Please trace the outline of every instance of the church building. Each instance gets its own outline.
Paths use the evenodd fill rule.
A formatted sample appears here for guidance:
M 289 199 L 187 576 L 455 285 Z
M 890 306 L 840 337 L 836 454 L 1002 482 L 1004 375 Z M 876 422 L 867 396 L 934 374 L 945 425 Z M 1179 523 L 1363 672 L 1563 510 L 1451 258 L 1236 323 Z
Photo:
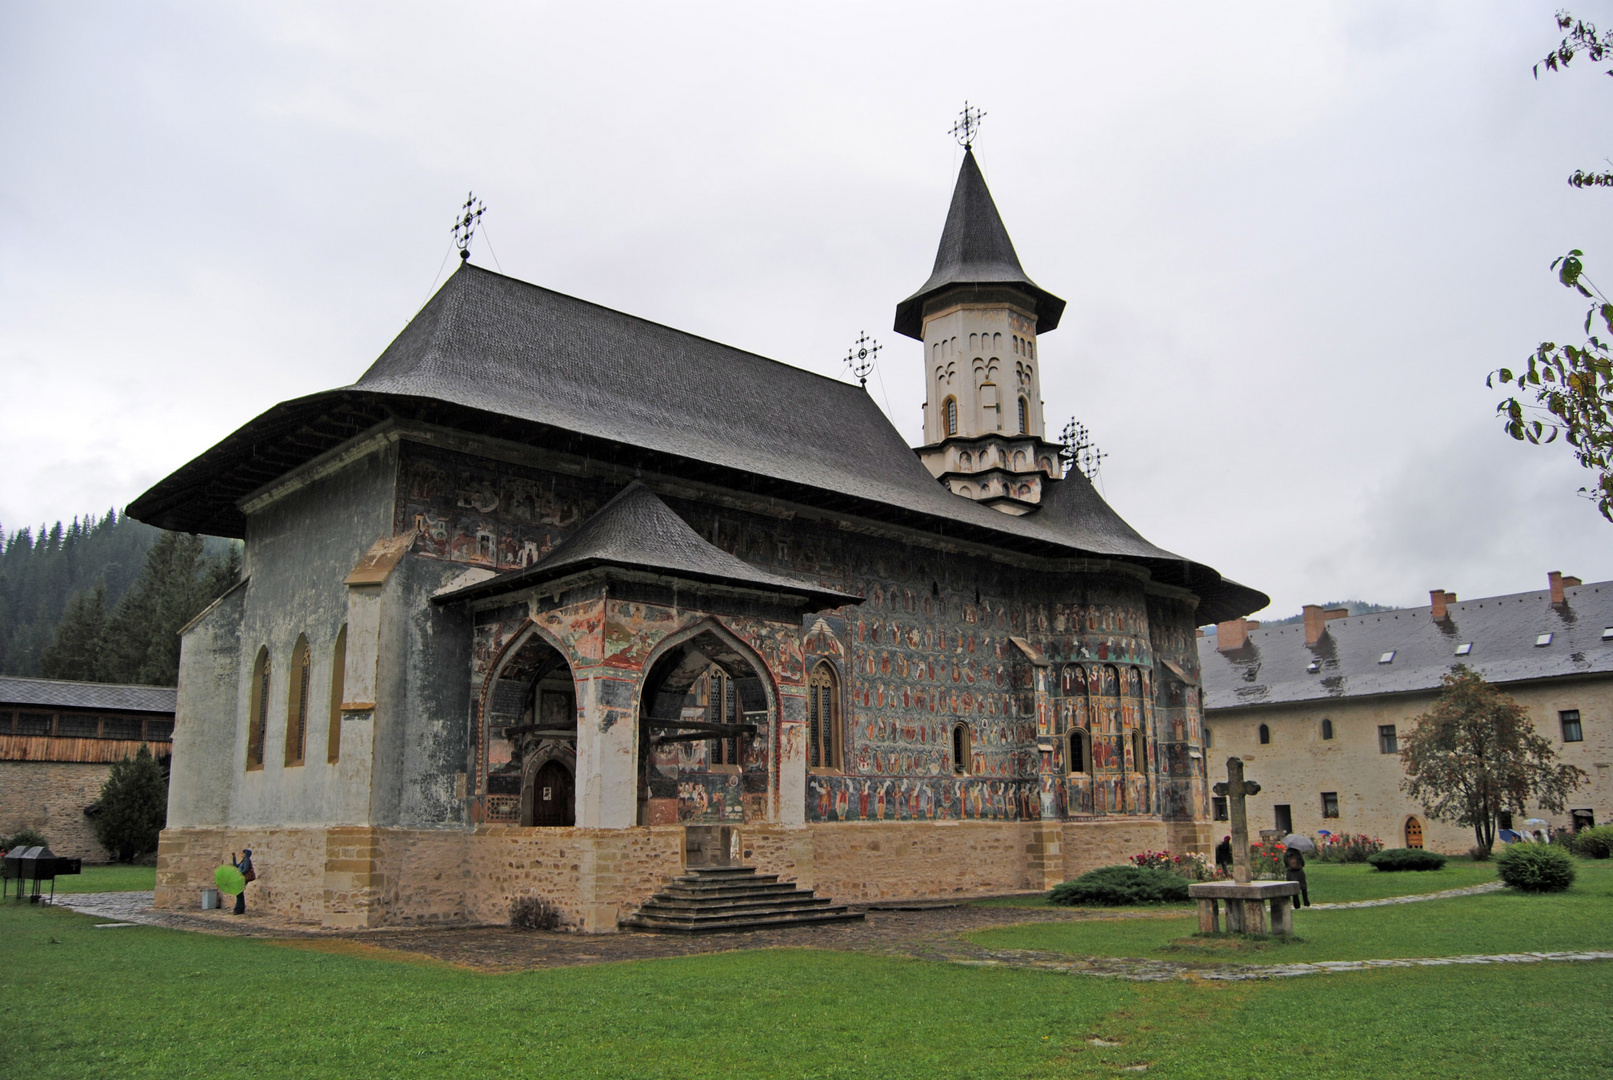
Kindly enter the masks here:
M 229 851 L 254 849 L 257 903 L 281 915 L 330 926 L 507 921 L 513 900 L 540 896 L 581 931 L 612 931 L 686 865 L 733 859 L 842 902 L 1034 891 L 1146 848 L 1207 849 L 1210 831 L 1196 626 L 1240 618 L 1268 603 L 1264 595 L 1150 543 L 1124 523 L 1079 471 L 1067 472 L 1045 425 L 1038 340 L 1058 328 L 1065 304 L 1024 272 L 971 149 L 965 152 L 930 279 L 896 306 L 895 330 L 923 344 L 924 445 L 910 447 L 864 389 L 463 263 L 355 384 L 278 404 L 150 489 L 129 510 L 153 526 L 245 540 L 243 580 L 184 630 L 168 819 L 158 866 L 158 906 L 190 907 Z

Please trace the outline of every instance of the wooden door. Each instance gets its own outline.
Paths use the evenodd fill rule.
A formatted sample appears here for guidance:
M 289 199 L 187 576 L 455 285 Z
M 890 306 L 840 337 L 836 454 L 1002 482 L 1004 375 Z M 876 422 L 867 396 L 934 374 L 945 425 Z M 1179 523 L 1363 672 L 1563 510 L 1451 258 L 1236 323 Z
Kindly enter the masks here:
M 573 797 L 573 774 L 562 762 L 550 760 L 537 771 L 533 781 L 533 825 L 556 827 L 573 825 L 575 820 Z
M 1408 817 L 1405 824 L 1405 847 L 1421 849 L 1424 845 L 1423 826 L 1419 819 L 1415 817 Z

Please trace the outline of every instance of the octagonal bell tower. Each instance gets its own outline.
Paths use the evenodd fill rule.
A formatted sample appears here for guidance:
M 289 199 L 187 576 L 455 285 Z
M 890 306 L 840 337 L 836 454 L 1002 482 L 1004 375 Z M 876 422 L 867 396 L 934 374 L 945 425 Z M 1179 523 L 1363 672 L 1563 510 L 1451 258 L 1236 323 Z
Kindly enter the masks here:
M 926 390 L 923 445 L 916 450 L 928 468 L 956 494 L 972 497 L 1006 513 L 1025 514 L 1038 507 L 1045 481 L 1060 478 L 1059 445 L 1047 439 L 1040 390 L 1039 335 L 1056 328 L 1066 303 L 1037 285 L 1024 273 L 970 146 L 966 148 L 932 274 L 920 289 L 897 306 L 894 330 L 924 342 Z

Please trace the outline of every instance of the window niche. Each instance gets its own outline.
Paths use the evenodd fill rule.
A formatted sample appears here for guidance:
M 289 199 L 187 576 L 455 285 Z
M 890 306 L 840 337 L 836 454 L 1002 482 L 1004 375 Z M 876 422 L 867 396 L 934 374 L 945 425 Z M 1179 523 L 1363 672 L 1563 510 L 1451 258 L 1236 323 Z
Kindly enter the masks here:
M 310 686 L 310 657 L 306 635 L 300 635 L 293 650 L 289 671 L 287 705 L 287 722 L 285 740 L 284 763 L 287 767 L 304 765 Z
M 1583 742 L 1583 729 L 1579 710 L 1565 710 L 1559 712 L 1559 716 L 1563 742 Z
M 1091 772 L 1090 734 L 1086 731 L 1079 728 L 1069 732 L 1067 765 L 1069 774 L 1085 774 Z
M 843 741 L 841 719 L 841 702 L 837 675 L 829 660 L 820 660 L 815 666 L 809 680 L 809 738 L 810 742 L 809 763 L 812 768 L 835 770 L 842 768 L 841 758 Z
M 1258 726 L 1258 742 L 1262 745 L 1268 745 L 1271 741 L 1271 735 L 1269 725 L 1263 723 Z
M 1331 818 L 1335 819 L 1339 817 L 1339 804 L 1337 792 L 1322 792 L 1320 795 L 1321 801 L 1322 815 L 1323 819 Z
M 250 687 L 246 770 L 261 770 L 264 765 L 264 743 L 272 669 L 267 649 L 265 645 L 259 650 L 253 666 Z
M 972 768 L 972 740 L 970 730 L 965 723 L 954 724 L 952 732 L 953 766 L 953 773 L 960 776 L 969 775 Z
M 1381 754 L 1395 754 L 1399 752 L 1396 725 L 1380 725 L 1378 729 L 1379 749 Z
M 338 631 L 332 651 L 332 666 L 329 699 L 329 723 L 327 741 L 327 763 L 334 764 L 339 762 L 343 703 L 345 691 L 345 661 L 347 634 L 347 627 L 344 623 Z
M 1324 718 L 1321 722 L 1321 738 L 1325 741 L 1330 741 L 1334 739 L 1334 728 L 1333 723 L 1330 718 Z

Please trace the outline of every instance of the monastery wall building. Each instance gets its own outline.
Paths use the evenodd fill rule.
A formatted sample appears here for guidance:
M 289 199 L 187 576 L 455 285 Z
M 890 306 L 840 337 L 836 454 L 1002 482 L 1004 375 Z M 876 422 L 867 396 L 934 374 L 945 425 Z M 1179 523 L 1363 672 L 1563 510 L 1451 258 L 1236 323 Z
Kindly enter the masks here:
M 1195 626 L 1245 616 L 1267 598 L 1138 536 L 1079 473 L 1065 475 L 1044 423 L 1037 338 L 1057 328 L 1065 304 L 1026 277 L 971 151 L 966 151 L 931 278 L 897 308 L 896 330 L 924 343 L 925 446 L 910 448 L 863 389 L 464 264 L 354 385 L 279 404 L 152 488 L 129 511 L 156 526 L 245 539 L 244 578 L 184 633 L 169 815 L 159 860 L 157 904 L 189 907 L 228 851 L 254 849 L 259 902 L 280 913 L 333 926 L 506 920 L 514 897 L 545 896 L 579 929 L 609 932 L 662 883 L 721 843 L 725 854 L 840 900 L 981 895 L 1039 889 L 1144 848 L 1206 849 L 1210 835 Z
M 1559 814 L 1530 808 L 1510 822 L 1520 831 L 1531 816 L 1563 829 L 1613 821 L 1613 582 L 1582 583 L 1554 572 L 1543 591 L 1457 601 L 1455 594 L 1433 589 L 1429 606 L 1359 615 L 1307 605 L 1302 624 L 1264 627 L 1236 618 L 1199 642 L 1211 760 L 1239 755 L 1263 790 L 1248 802 L 1251 827 L 1314 834 L 1319 830 L 1370 834 L 1393 846 L 1425 847 L 1449 854 L 1464 854 L 1476 843 L 1472 828 L 1428 819 L 1424 808 L 1403 794 L 1400 743 L 1438 698 L 1442 679 L 1455 663 L 1466 664 L 1527 707 L 1537 733 L 1552 742 L 1562 762 L 1579 767 L 1589 778 Z M 1226 818 L 1224 801 L 1212 798 L 1212 819 Z

